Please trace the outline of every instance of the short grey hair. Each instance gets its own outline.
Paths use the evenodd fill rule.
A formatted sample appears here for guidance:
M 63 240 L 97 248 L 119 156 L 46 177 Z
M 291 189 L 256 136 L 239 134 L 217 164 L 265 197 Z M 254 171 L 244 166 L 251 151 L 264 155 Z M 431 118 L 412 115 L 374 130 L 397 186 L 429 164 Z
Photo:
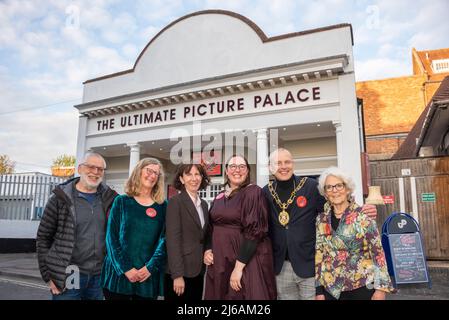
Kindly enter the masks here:
M 325 182 L 328 176 L 333 176 L 343 181 L 347 190 L 349 190 L 349 195 L 352 195 L 355 190 L 355 184 L 351 176 L 338 167 L 333 166 L 328 168 L 321 174 L 319 178 L 318 189 L 321 195 L 325 196 L 326 195 L 324 187 L 325 187 Z
M 271 153 L 269 156 L 269 169 L 272 174 L 275 174 L 275 166 L 277 161 L 276 160 L 277 157 L 279 152 L 285 152 L 289 154 L 292 159 L 293 159 L 293 156 L 290 151 L 284 148 L 280 147 L 272 152 Z
M 273 151 L 269 156 L 269 160 L 270 164 L 275 164 L 276 156 L 277 156 L 279 152 L 287 152 L 293 159 L 293 156 L 290 151 L 286 149 L 281 147 Z
M 94 157 L 100 158 L 103 162 L 104 164 L 104 168 L 106 168 L 106 162 L 103 156 L 98 153 L 94 152 L 89 152 L 85 153 L 80 163 L 78 164 L 84 164 L 89 158 Z

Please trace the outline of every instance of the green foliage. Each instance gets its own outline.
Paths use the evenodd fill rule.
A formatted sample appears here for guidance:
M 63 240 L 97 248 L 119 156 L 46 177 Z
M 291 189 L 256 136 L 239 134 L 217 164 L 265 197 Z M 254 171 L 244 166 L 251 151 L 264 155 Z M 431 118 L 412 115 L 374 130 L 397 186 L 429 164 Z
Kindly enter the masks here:
M 53 160 L 53 166 L 62 167 L 71 167 L 75 166 L 75 162 L 76 160 L 75 156 L 67 155 L 66 154 L 59 156 Z

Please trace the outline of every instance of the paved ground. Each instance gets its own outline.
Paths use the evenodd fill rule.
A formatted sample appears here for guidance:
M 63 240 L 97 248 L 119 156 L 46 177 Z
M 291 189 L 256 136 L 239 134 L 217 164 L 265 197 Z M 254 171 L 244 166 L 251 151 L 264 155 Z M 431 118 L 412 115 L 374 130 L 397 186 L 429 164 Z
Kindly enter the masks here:
M 0 254 L 0 300 L 46 300 L 50 299 L 50 294 L 48 289 L 42 280 L 39 273 L 36 254 Z M 429 263 L 429 270 L 433 288 L 429 289 L 426 285 L 415 285 L 399 288 L 398 293 L 388 296 L 388 300 L 449 300 L 449 262 L 430 262 Z
M 51 296 L 50 292 L 47 286 L 41 281 L 34 281 L 27 279 L 23 279 L 12 277 L 0 276 L 0 300 L 50 300 Z

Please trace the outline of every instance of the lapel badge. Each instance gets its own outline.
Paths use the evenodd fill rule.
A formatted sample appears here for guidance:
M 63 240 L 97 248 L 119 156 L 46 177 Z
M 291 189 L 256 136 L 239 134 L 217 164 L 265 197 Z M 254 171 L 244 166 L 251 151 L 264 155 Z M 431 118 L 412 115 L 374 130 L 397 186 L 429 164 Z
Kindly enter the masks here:
M 157 211 L 153 208 L 150 208 L 146 209 L 146 211 L 147 217 L 148 215 L 151 219 L 152 218 L 156 217 L 157 213 Z
M 307 205 L 307 201 L 306 197 L 302 196 L 299 196 L 296 201 L 296 203 L 299 208 L 303 208 Z

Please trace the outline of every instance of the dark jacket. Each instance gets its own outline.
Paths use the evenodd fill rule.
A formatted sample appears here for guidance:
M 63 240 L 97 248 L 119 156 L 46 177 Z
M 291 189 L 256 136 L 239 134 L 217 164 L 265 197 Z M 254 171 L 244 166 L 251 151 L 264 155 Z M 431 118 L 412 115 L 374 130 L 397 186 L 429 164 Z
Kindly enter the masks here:
M 203 263 L 203 255 L 205 248 L 205 240 L 206 230 L 209 224 L 207 201 L 201 200 L 201 204 L 205 220 L 204 227 L 201 227 L 199 216 L 192 200 L 185 190 L 169 199 L 166 216 L 166 241 L 168 260 L 168 268 L 167 273 L 171 275 L 172 279 L 183 276 L 189 278 L 198 276 L 200 273 L 205 271 L 205 267 Z
M 269 225 L 269 235 L 272 241 L 274 257 L 274 266 L 276 275 L 280 273 L 285 260 L 287 248 L 288 248 L 288 256 L 296 275 L 302 278 L 309 278 L 315 276 L 315 253 L 316 231 L 316 217 L 323 210 L 325 199 L 319 193 L 316 180 L 308 178 L 303 187 L 297 192 L 291 207 L 290 221 L 285 228 L 278 221 L 279 207 L 273 198 L 267 186 L 262 188 L 270 206 Z M 307 202 L 304 207 L 299 207 L 296 200 L 300 196 L 306 197 Z M 294 176 L 296 185 L 298 185 L 302 177 Z M 273 182 L 275 187 L 276 181 Z
M 58 289 L 63 290 L 65 287 L 65 281 L 67 277 L 66 270 L 70 263 L 76 238 L 75 234 L 76 218 L 73 200 L 73 191 L 80 178 L 73 178 L 59 185 L 54 189 L 52 194 L 47 203 L 38 229 L 36 243 L 39 268 L 42 277 L 45 282 L 52 280 Z M 102 184 L 97 188 L 101 195 L 103 209 L 105 214 L 108 212 L 117 193 L 104 184 Z

